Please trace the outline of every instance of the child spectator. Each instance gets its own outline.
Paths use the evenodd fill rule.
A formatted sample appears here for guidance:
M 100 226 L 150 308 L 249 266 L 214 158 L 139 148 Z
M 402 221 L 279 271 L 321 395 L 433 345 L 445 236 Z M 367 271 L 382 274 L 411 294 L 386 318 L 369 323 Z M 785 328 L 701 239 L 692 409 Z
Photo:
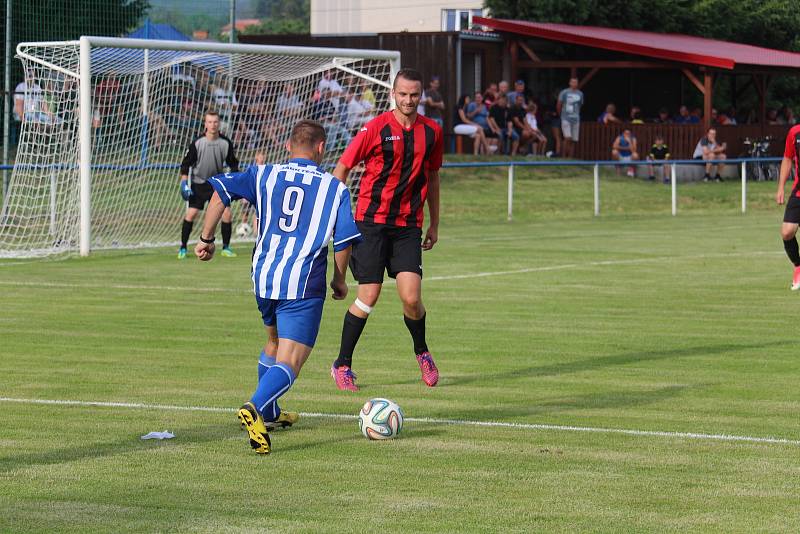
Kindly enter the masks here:
M 670 154 L 668 146 L 665 142 L 663 136 L 657 133 L 654 144 L 653 143 L 647 156 L 647 161 L 665 161 L 670 159 Z M 670 165 L 665 163 L 657 166 L 662 169 L 662 180 L 664 184 L 670 183 L 669 174 L 670 176 Z M 649 180 L 654 181 L 655 179 L 654 164 L 648 165 L 649 173 Z

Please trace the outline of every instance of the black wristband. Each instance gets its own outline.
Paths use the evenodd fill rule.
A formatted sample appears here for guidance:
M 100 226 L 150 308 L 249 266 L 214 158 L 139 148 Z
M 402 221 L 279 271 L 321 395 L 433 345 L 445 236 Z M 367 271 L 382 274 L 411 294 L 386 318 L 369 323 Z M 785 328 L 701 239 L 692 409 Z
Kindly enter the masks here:
M 206 244 L 210 244 L 214 243 L 215 239 L 215 236 L 213 236 L 209 239 L 205 239 L 201 233 L 200 240 L 201 242 Z

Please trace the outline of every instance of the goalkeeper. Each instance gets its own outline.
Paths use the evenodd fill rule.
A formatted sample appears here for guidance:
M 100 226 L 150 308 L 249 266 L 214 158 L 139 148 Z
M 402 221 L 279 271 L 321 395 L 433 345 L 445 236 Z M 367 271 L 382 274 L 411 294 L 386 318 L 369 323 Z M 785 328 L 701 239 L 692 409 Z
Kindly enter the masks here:
M 186 255 L 187 245 L 192 229 L 194 219 L 210 200 L 214 192 L 212 186 L 208 183 L 208 179 L 223 172 L 226 163 L 231 172 L 239 172 L 239 167 L 232 141 L 220 133 L 220 117 L 216 111 L 207 111 L 204 116 L 205 133 L 191 142 L 181 164 L 180 189 L 181 195 L 188 203 L 182 225 L 181 243 L 177 259 L 184 259 Z M 236 257 L 230 246 L 232 227 L 232 216 L 230 207 L 226 207 L 222 217 L 221 232 L 223 240 L 222 256 Z

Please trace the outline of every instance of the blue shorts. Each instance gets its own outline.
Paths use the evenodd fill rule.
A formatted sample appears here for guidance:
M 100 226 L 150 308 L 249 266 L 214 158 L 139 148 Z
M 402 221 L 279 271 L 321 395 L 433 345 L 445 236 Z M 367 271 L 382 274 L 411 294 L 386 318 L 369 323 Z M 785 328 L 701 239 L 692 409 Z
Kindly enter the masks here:
M 278 338 L 290 339 L 310 347 L 314 346 L 319 331 L 324 301 L 324 298 L 314 298 L 290 300 L 278 300 L 266 299 L 256 296 L 257 305 L 261 313 L 263 321 L 266 326 L 272 326 L 277 325 Z

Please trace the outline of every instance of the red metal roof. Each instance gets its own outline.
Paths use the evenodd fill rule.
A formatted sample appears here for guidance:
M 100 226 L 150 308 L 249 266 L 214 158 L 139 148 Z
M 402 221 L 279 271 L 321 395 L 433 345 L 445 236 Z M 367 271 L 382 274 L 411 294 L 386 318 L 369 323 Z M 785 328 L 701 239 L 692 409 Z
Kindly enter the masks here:
M 679 34 L 664 34 L 642 31 L 586 26 L 473 17 L 474 23 L 492 28 L 496 30 L 561 42 L 628 53 L 666 60 L 727 69 L 732 69 L 738 64 L 785 68 L 800 68 L 800 53 L 796 53 Z

